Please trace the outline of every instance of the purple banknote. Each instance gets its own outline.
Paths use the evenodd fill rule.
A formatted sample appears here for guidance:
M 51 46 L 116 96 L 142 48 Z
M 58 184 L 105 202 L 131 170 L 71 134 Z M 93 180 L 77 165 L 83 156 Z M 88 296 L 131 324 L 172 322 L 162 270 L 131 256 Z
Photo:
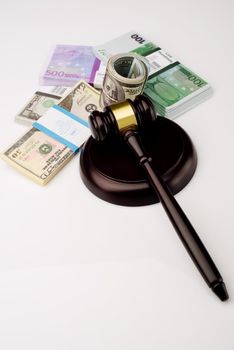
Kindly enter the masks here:
M 91 84 L 93 84 L 95 77 L 100 65 L 100 60 L 94 55 L 92 47 L 88 46 L 64 45 L 56 45 L 53 49 L 51 54 L 40 76 L 40 85 L 54 85 L 73 86 L 78 80 L 82 79 L 86 81 Z

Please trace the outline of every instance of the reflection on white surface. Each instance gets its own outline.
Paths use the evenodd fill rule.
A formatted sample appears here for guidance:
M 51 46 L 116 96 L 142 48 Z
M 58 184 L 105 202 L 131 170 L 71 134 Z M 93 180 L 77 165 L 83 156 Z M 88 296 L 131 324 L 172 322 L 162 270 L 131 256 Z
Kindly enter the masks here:
M 188 347 L 194 350 L 198 348 L 209 348 L 210 339 L 214 338 L 219 341 L 217 333 L 228 334 L 232 332 L 233 316 L 230 305 L 223 305 L 193 277 L 189 277 L 152 259 L 136 259 L 131 262 L 119 262 L 84 264 L 73 266 L 66 266 L 16 270 L 6 273 L 1 273 L 1 314 L 0 318 L 1 326 L 1 342 L 5 348 L 12 348 L 18 344 L 23 344 L 25 349 L 29 349 L 33 343 L 35 349 L 50 348 L 64 349 L 69 345 L 70 349 L 80 348 L 85 349 L 100 348 L 142 348 L 153 349 L 158 346 L 162 349 Z M 223 338 L 222 343 L 223 348 L 228 349 L 228 339 Z M 212 322 L 208 322 L 205 316 L 208 312 Z M 201 304 L 206 305 L 205 309 L 201 310 Z M 191 343 L 191 339 L 195 339 L 195 343 Z M 14 337 L 11 336 L 14 329 Z

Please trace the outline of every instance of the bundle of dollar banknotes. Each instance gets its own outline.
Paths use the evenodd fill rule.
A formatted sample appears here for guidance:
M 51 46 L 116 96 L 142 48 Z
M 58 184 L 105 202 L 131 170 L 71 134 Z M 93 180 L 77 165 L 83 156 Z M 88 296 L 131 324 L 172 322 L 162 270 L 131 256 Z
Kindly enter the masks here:
M 160 47 L 137 32 L 133 31 L 97 47 L 73 45 L 58 45 L 53 48 L 39 77 L 40 87 L 16 116 L 15 120 L 31 127 L 1 154 L 1 158 L 30 178 L 43 185 L 49 182 L 72 158 L 90 135 L 88 124 L 88 116 L 94 109 L 102 110 L 105 105 L 119 100 L 115 97 L 122 92 L 118 87 L 122 84 L 123 91 L 132 91 L 136 88 L 150 98 L 158 114 L 168 118 L 174 118 L 178 116 L 206 99 L 212 92 L 211 86 L 199 76 L 183 65 Z M 146 79 L 139 79 L 140 89 L 135 83 L 136 79 L 129 80 L 129 87 L 126 82 L 116 81 L 110 66 L 111 60 L 115 54 L 118 60 L 113 64 L 119 69 L 126 69 L 126 60 L 121 60 L 122 53 L 128 53 L 134 63 L 134 54 L 142 58 L 143 68 L 139 72 Z M 135 77 L 135 64 L 133 63 L 128 76 Z

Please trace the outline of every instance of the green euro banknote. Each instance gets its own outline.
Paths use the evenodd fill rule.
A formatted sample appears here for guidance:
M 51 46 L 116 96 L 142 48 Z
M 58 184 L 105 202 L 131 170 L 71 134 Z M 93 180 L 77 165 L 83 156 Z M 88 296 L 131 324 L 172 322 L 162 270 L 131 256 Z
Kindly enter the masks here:
M 157 105 L 164 108 L 172 106 L 175 107 L 175 104 L 192 94 L 199 93 L 203 90 L 207 89 L 208 83 L 197 75 L 185 67 L 181 64 L 179 64 L 153 77 L 148 80 L 145 86 L 144 93 L 150 97 L 153 101 L 157 107 Z
M 109 41 L 103 44 L 94 47 L 94 51 L 96 55 L 102 62 L 106 64 L 109 58 L 114 55 L 117 54 L 129 52 L 134 52 L 142 56 L 146 56 L 153 53 L 160 48 L 154 43 L 146 38 L 141 34 L 133 30 Z

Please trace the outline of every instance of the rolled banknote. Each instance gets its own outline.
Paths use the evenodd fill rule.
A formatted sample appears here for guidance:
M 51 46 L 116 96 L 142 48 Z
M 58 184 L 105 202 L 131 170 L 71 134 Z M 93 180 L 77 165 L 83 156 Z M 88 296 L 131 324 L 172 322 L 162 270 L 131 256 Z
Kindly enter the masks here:
M 148 68 L 144 61 L 141 58 L 141 57 L 134 53 L 129 53 L 125 54 L 120 54 L 112 56 L 108 61 L 103 84 L 103 89 L 100 98 L 100 102 L 101 108 L 111 104 L 123 101 L 127 99 L 133 100 L 136 96 L 142 93 L 148 74 Z

